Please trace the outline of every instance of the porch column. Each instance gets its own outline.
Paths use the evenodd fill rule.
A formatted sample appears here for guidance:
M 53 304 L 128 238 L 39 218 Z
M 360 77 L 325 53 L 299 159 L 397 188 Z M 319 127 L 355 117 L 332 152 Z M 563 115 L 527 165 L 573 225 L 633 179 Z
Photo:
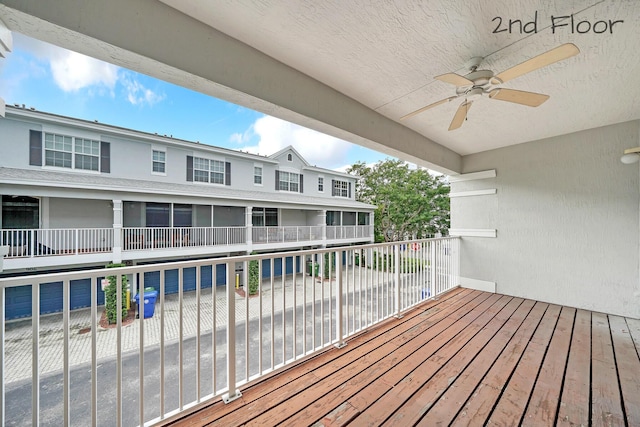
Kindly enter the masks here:
M 247 206 L 245 209 L 245 218 L 246 236 L 247 252 L 249 255 L 252 251 L 252 212 L 253 206 Z
M 327 234 L 327 228 L 326 224 L 327 210 L 320 210 L 318 216 L 318 225 L 321 226 L 321 230 L 322 230 L 321 234 L 322 238 L 322 246 L 326 248 Z
M 113 263 L 120 263 L 122 260 L 122 233 L 123 219 L 122 204 L 122 200 L 113 200 L 113 236 Z
M 375 231 L 374 223 L 375 225 L 375 220 L 374 215 L 375 215 L 374 211 L 371 211 L 369 215 L 369 228 L 370 238 L 370 242 L 373 243 L 375 242 L 375 234 L 374 229 Z

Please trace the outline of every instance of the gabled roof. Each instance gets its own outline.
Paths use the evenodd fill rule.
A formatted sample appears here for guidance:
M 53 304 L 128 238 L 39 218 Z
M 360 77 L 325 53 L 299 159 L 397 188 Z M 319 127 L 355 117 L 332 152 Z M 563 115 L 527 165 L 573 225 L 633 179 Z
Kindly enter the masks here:
M 302 161 L 304 166 L 308 168 L 309 164 L 304 157 L 300 155 L 298 151 L 291 145 L 290 145 L 286 147 L 273 154 L 268 156 L 268 157 L 272 159 L 276 159 L 283 154 L 289 151 L 291 151 Z

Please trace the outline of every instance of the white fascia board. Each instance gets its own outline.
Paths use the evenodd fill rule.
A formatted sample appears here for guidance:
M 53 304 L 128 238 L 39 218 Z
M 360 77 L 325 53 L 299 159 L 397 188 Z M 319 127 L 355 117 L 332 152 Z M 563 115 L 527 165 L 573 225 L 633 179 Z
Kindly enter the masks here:
M 201 198 L 229 203 L 233 202 L 241 206 L 252 202 L 271 203 L 275 206 L 282 207 L 288 206 L 292 208 L 309 207 L 312 209 L 327 209 L 332 208 L 338 210 L 361 210 L 372 211 L 376 209 L 376 206 L 354 201 L 353 204 L 338 205 L 329 203 L 318 203 L 319 198 L 307 198 L 310 200 L 282 201 L 274 201 L 271 193 L 264 193 L 264 198 L 258 198 L 253 195 L 251 197 L 235 196 L 227 194 L 222 195 L 218 195 L 198 193 L 178 192 L 169 190 L 144 188 L 145 189 L 138 189 L 134 186 L 125 188 L 116 186 L 101 185 L 96 183 L 86 184 L 79 183 L 65 184 L 59 182 L 37 181 L 14 179 L 9 180 L 5 179 L 1 183 L 5 185 L 28 186 L 34 186 L 40 188 L 69 189 L 72 190 L 92 190 L 93 192 L 104 191 L 115 193 L 143 194 L 169 196 Z
M 492 178 L 496 178 L 496 169 L 481 171 L 478 172 L 468 173 L 457 175 L 453 175 L 449 176 L 449 182 L 451 183 L 455 182 L 459 182 Z
M 449 229 L 449 236 L 470 237 L 476 237 L 497 238 L 497 229 Z
M 496 194 L 497 190 L 494 188 L 492 189 L 476 190 L 466 191 L 451 193 L 449 195 L 450 198 L 463 197 L 476 196 L 489 195 Z
M 13 47 L 12 33 L 7 27 L 1 19 L 0 22 L 0 57 L 6 57 L 6 53 L 11 52 Z

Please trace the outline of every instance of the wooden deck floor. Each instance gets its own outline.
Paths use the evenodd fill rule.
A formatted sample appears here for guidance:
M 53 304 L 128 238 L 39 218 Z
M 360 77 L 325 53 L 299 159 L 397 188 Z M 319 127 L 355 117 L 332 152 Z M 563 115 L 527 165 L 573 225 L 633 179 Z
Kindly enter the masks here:
M 395 425 L 399 426 L 470 425 L 603 425 L 640 426 L 640 321 L 518 298 L 457 288 L 436 301 L 428 302 L 409 312 L 401 319 L 393 319 L 374 329 L 351 339 L 346 347 L 326 351 L 313 358 L 243 390 L 241 398 L 226 405 L 220 401 L 174 422 L 178 426 L 293 425 Z

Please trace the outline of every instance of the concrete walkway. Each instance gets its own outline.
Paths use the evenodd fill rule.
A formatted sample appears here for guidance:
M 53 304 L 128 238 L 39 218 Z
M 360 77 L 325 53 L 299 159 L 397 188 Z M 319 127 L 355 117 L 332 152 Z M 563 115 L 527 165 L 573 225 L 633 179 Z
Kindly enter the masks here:
M 32 327 L 30 319 L 7 324 L 5 332 L 5 383 L 32 378 Z M 247 319 L 247 306 L 249 310 L 249 320 L 260 317 L 260 303 L 262 299 L 262 315 L 270 315 L 273 300 L 274 313 L 282 312 L 283 306 L 294 307 L 293 281 L 290 276 L 285 283 L 286 292 L 283 305 L 282 281 L 275 280 L 273 290 L 270 283 L 263 283 L 260 295 L 248 298 L 248 302 L 235 292 L 237 322 Z M 55 314 L 41 317 L 39 337 L 39 365 L 40 376 L 63 370 L 64 340 L 62 314 Z M 71 366 L 91 362 L 91 309 L 81 309 L 70 313 L 70 329 L 69 352 Z M 201 319 L 200 332 L 205 333 L 227 325 L 227 298 L 225 286 L 219 286 L 213 293 L 211 288 L 201 290 L 199 306 Z M 164 297 L 164 338 L 166 343 L 179 339 L 180 323 L 180 301 L 176 293 Z M 298 275 L 295 288 L 297 306 L 303 301 L 306 288 L 306 301 L 310 302 L 321 298 L 324 283 L 324 299 L 330 296 L 330 286 L 335 283 Z M 183 338 L 196 336 L 198 304 L 195 291 L 183 293 L 182 309 L 183 313 Z M 117 355 L 117 328 L 98 328 L 96 341 L 98 361 Z M 160 345 L 161 308 L 159 299 L 156 303 L 154 317 L 144 320 L 144 348 Z M 121 328 L 122 352 L 139 351 L 141 318 Z M 368 283 L 373 283 L 373 278 L 369 270 Z M 98 317 L 102 314 L 104 307 L 98 307 Z

